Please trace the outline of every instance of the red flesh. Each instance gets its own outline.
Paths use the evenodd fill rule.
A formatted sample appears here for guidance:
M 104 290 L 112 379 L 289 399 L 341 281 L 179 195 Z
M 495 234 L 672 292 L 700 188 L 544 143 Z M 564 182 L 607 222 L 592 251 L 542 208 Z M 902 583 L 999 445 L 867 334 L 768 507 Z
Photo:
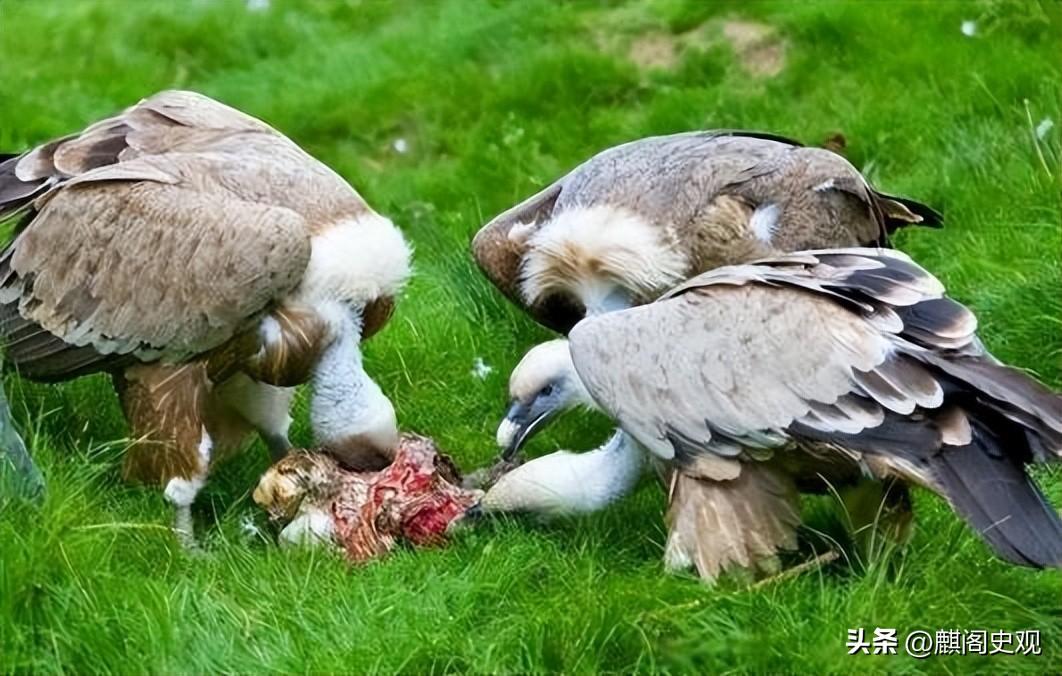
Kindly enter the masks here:
M 360 562 L 385 554 L 401 539 L 418 546 L 437 544 L 444 541 L 447 528 L 478 500 L 478 494 L 451 483 L 443 475 L 452 473 L 451 468 L 441 456 L 431 440 L 413 435 L 403 435 L 391 466 L 375 473 L 349 473 L 344 479 L 344 485 L 332 504 L 332 513 L 335 520 L 337 538 L 351 560 Z

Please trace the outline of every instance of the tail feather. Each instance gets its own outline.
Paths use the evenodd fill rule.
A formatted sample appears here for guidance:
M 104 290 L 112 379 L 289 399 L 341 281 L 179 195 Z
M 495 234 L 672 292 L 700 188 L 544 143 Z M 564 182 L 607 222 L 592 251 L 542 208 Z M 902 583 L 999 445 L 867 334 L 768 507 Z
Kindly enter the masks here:
M 1036 567 L 1062 567 L 1062 520 L 1020 463 L 1003 446 L 1003 441 L 974 420 L 971 444 L 960 447 L 948 447 L 928 460 L 940 490 L 954 509 L 1002 558 L 1015 564 Z
M 878 192 L 876 196 L 885 217 L 885 223 L 887 232 L 891 233 L 902 227 L 913 224 L 928 227 L 938 228 L 943 226 L 943 215 L 939 212 L 925 204 L 905 198 Z
M 1062 519 L 1026 472 L 1026 463 L 1036 459 L 1029 445 L 1038 438 L 1031 430 L 992 407 L 981 404 L 964 410 L 964 419 L 970 424 L 970 442 L 961 446 L 945 445 L 937 421 L 917 420 L 895 414 L 887 414 L 884 424 L 853 434 L 825 432 L 797 424 L 788 429 L 798 437 L 867 453 L 886 465 L 897 475 L 919 483 L 944 497 L 956 513 L 1006 561 L 1032 567 L 1062 567 Z
M 0 154 L 0 219 L 4 219 L 18 211 L 26 205 L 41 191 L 45 184 L 45 179 L 25 182 L 19 179 L 15 173 L 15 166 L 21 156 L 17 155 Z
M 920 357 L 944 373 L 938 378 L 948 391 L 966 392 L 976 397 L 985 406 L 1028 429 L 1039 437 L 1039 444 L 1029 446 L 1033 461 L 1042 462 L 1062 460 L 1062 397 L 1023 372 L 980 356 L 942 356 L 924 352 Z

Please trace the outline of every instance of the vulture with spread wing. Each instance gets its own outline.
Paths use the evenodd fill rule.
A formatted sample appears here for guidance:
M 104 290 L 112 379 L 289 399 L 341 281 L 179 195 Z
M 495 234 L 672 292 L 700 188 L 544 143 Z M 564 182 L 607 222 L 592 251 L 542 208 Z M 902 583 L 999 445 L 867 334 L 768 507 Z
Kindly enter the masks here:
M 0 333 L 6 358 L 26 378 L 56 382 L 95 372 L 111 373 L 134 439 L 123 466 L 126 477 L 160 485 L 177 509 L 179 532 L 191 534 L 189 507 L 216 459 L 257 429 L 276 456 L 286 451 L 291 386 L 313 380 L 312 420 L 321 444 L 354 464 L 388 457 L 398 438 L 392 405 L 362 369 L 359 343 L 383 326 L 409 271 L 409 248 L 391 221 L 375 213 L 346 181 L 265 123 L 197 93 L 169 91 L 153 95 L 112 118 L 0 162 L 0 217 L 17 219 L 14 239 L 0 255 Z
M 513 373 L 510 423 L 521 442 L 559 411 L 579 403 L 598 408 L 616 420 L 622 431 L 602 449 L 581 455 L 558 453 L 536 459 L 503 476 L 482 501 L 486 510 L 558 511 L 595 508 L 623 494 L 636 476 L 641 451 L 695 479 L 700 493 L 697 509 L 671 514 L 666 560 L 671 567 L 693 564 L 708 579 L 731 566 L 750 566 L 794 545 L 799 516 L 798 489 L 824 480 L 838 486 L 868 476 L 922 486 L 940 495 L 1003 559 L 1026 566 L 1062 566 L 1062 521 L 1026 472 L 1026 465 L 1062 458 L 1062 399 L 1032 378 L 995 360 L 976 339 L 976 319 L 968 309 L 945 296 L 941 283 L 898 251 L 872 249 L 838 249 L 795 253 L 713 270 L 683 283 L 652 304 L 583 319 L 571 330 L 570 339 L 533 348 Z

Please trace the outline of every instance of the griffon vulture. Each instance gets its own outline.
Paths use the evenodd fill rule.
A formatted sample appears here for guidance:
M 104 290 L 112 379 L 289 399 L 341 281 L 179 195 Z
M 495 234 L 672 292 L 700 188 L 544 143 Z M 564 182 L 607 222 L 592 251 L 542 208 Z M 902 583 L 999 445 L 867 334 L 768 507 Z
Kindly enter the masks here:
M 636 477 L 642 451 L 696 479 L 700 486 L 698 509 L 671 515 L 665 562 L 674 568 L 693 564 L 708 579 L 731 566 L 750 566 L 794 545 L 799 515 L 798 488 L 826 480 L 837 486 L 865 475 L 923 486 L 941 496 L 1005 560 L 1027 566 L 1062 566 L 1062 521 L 1026 472 L 1025 465 L 1062 458 L 1062 399 L 1030 377 L 995 360 L 975 337 L 976 319 L 968 309 L 945 296 L 941 283 L 902 254 L 884 249 L 835 249 L 788 254 L 710 271 L 681 284 L 651 305 L 585 318 L 572 329 L 569 339 L 534 347 L 514 371 L 510 389 L 515 403 L 508 420 L 521 441 L 560 411 L 580 403 L 606 412 L 622 429 L 604 448 L 585 454 L 556 453 L 536 459 L 503 476 L 483 500 L 484 511 L 593 509 L 622 495 Z
M 471 246 L 480 268 L 501 292 L 544 325 L 565 334 L 584 316 L 651 302 L 676 284 L 706 270 L 784 252 L 817 248 L 884 245 L 892 231 L 907 224 L 940 225 L 941 216 L 925 205 L 876 192 L 846 159 L 826 149 L 802 147 L 798 142 L 763 133 L 708 131 L 647 138 L 604 150 L 524 202 L 500 214 L 480 229 Z
M 925 205 L 876 192 L 847 160 L 835 153 L 766 134 L 713 131 L 642 139 L 600 153 L 532 198 L 491 220 L 475 237 L 472 250 L 483 271 L 502 292 L 546 326 L 566 333 L 581 317 L 648 303 L 677 283 L 706 270 L 792 250 L 887 243 L 889 233 L 906 224 L 940 225 L 941 216 Z M 871 510 L 856 509 L 846 493 L 846 504 L 857 519 L 875 520 L 881 499 L 902 508 L 908 499 L 902 486 L 882 486 L 870 482 L 852 491 Z M 680 473 L 670 494 L 674 514 L 697 512 L 699 485 Z M 503 422 L 498 431 L 498 443 L 504 447 L 519 443 L 513 427 Z M 902 538 L 904 525 L 900 520 L 897 535 Z
M 257 429 L 276 457 L 287 450 L 288 410 L 294 385 L 313 380 L 312 423 L 320 444 L 355 465 L 370 455 L 388 456 L 398 437 L 392 405 L 363 369 L 358 343 L 382 327 L 409 272 L 409 248 L 391 221 L 375 213 L 345 180 L 265 123 L 197 93 L 169 91 L 151 96 L 114 117 L 0 163 L 0 218 L 17 217 L 15 238 L 0 255 L 0 328 L 7 360 L 26 378 L 56 382 L 99 371 L 111 374 L 134 440 L 123 463 L 125 477 L 159 485 L 176 508 L 178 532 L 191 537 L 190 506 L 216 460 Z

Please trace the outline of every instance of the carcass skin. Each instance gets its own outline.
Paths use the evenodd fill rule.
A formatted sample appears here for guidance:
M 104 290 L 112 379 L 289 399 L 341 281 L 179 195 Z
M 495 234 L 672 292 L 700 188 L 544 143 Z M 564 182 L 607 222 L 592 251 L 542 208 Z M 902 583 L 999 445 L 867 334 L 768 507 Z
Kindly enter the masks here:
M 359 563 L 384 556 L 402 541 L 417 546 L 429 546 L 443 543 L 451 526 L 461 520 L 468 509 L 479 502 L 483 492 L 462 488 L 458 471 L 449 457 L 441 453 L 431 439 L 413 434 L 403 434 L 392 464 L 377 472 L 357 472 L 346 469 L 325 453 L 296 452 L 278 462 L 266 472 L 254 493 L 255 502 L 268 511 L 272 519 L 287 524 L 280 537 L 282 543 L 312 544 L 330 541 L 342 548 L 350 561 Z

